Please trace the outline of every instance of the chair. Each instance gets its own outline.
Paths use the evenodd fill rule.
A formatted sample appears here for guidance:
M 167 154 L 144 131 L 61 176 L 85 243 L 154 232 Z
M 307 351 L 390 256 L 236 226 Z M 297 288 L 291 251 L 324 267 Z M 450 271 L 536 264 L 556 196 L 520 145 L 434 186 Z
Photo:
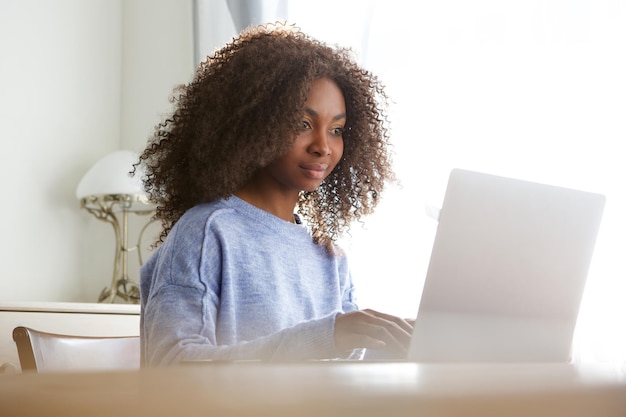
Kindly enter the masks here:
M 79 336 L 56 334 L 44 332 L 18 325 L 13 331 L 13 339 L 16 343 L 21 367 L 23 372 L 34 372 L 83 371 L 95 371 L 133 369 L 140 369 L 140 351 L 139 336 L 105 337 Z

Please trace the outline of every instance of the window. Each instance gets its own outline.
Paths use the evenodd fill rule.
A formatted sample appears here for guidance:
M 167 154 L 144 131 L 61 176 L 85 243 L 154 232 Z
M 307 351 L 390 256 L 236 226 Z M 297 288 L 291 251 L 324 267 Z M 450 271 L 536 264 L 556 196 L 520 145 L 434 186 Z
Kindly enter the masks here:
M 626 254 L 626 174 L 622 144 L 626 138 L 626 14 L 625 0 L 603 0 L 503 2 L 497 0 L 418 2 L 405 3 L 398 0 L 341 1 L 320 0 L 312 2 L 287 1 L 287 19 L 317 38 L 355 48 L 363 65 L 381 78 L 394 102 L 390 112 L 396 170 L 403 187 L 389 189 L 375 215 L 367 219 L 365 229 L 355 225 L 346 241 L 360 293 L 361 306 L 414 317 L 437 223 L 426 215 L 427 206 L 440 206 L 450 169 L 457 167 L 606 194 L 607 204 L 583 300 L 575 344 L 576 353 L 581 361 L 626 361 L 626 302 L 626 264 L 622 260 Z

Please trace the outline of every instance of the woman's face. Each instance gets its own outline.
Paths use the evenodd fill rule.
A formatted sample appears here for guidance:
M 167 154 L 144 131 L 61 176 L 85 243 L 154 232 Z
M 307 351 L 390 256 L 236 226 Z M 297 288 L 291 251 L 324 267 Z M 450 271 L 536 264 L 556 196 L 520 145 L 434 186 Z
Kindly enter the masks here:
M 267 173 L 277 182 L 278 186 L 298 192 L 315 190 L 330 173 L 341 159 L 343 152 L 343 130 L 346 123 L 346 109 L 343 94 L 335 82 L 327 78 L 320 78 L 312 83 L 310 88 L 302 115 L 301 129 L 290 151 L 267 166 Z

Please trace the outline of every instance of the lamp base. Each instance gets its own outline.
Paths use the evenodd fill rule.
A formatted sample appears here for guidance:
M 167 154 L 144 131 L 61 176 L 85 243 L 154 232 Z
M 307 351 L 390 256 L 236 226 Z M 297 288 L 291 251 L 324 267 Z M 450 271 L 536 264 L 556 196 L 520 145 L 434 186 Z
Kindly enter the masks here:
M 100 294 L 98 301 L 99 303 L 106 302 L 113 303 L 117 297 L 122 299 L 127 302 L 138 304 L 140 301 L 140 292 L 139 285 L 136 283 L 127 279 L 119 279 L 116 283 L 113 288 L 104 288 Z
M 89 196 L 81 199 L 81 207 L 86 209 L 98 219 L 109 223 L 113 226 L 116 244 L 113 276 L 110 288 L 103 289 L 97 301 L 114 303 L 118 297 L 126 302 L 135 303 L 140 303 L 140 289 L 138 283 L 128 280 L 128 266 L 127 262 L 128 252 L 137 251 L 140 267 L 143 263 L 141 256 L 140 245 L 143 234 L 148 226 L 153 220 L 146 223 L 141 230 L 136 245 L 132 247 L 128 247 L 128 216 L 130 212 L 140 215 L 151 215 L 155 209 L 147 204 L 147 197 L 143 195 L 113 195 Z M 121 219 L 116 215 L 115 207 L 119 208 Z

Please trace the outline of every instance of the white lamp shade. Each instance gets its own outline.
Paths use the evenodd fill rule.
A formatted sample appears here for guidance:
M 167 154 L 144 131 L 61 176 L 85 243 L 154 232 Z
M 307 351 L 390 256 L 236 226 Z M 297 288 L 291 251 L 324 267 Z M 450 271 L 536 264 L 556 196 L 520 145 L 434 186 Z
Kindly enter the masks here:
M 90 196 L 117 195 L 122 194 L 137 195 L 145 194 L 143 189 L 141 179 L 144 173 L 138 168 L 134 176 L 129 174 L 133 169 L 133 164 L 138 163 L 138 154 L 132 151 L 126 150 L 119 150 L 111 153 L 101 159 L 84 175 L 77 188 L 76 193 L 76 198 L 81 199 Z

